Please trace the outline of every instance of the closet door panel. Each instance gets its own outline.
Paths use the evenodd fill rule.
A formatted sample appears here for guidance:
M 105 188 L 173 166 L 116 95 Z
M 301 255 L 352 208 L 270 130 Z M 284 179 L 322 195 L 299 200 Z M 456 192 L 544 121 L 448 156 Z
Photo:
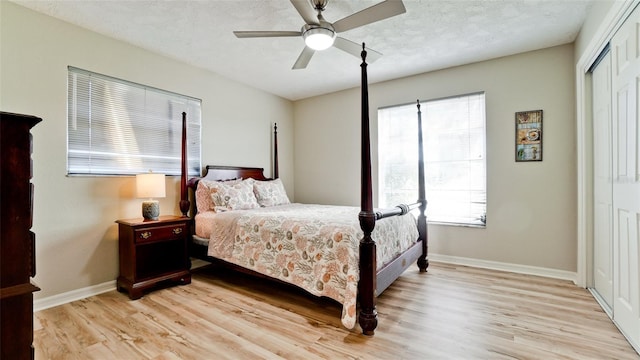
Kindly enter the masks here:
M 613 303 L 613 226 L 612 169 L 611 160 L 612 156 L 611 139 L 612 134 L 611 127 L 611 105 L 612 101 L 611 76 L 611 52 L 607 52 L 602 58 L 593 72 L 593 91 L 594 95 L 593 108 L 593 126 L 594 150 L 593 154 L 594 208 L 594 239 L 593 254 L 594 288 L 610 311 Z
M 613 135 L 612 139 L 613 151 L 613 199 L 614 299 L 613 306 L 614 320 L 633 343 L 640 344 L 640 274 L 638 263 L 640 259 L 639 239 L 640 227 L 640 134 L 638 108 L 639 103 L 640 71 L 640 8 L 636 8 L 611 40 L 612 56 L 612 85 L 614 97 L 613 116 Z

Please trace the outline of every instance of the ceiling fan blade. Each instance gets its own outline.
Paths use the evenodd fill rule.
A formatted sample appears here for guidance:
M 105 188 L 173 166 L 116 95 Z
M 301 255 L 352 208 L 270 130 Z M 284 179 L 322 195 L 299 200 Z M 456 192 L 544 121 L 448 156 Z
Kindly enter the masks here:
M 239 38 L 250 38 L 271 37 L 286 37 L 301 36 L 301 31 L 234 31 L 235 36 Z
M 315 50 L 305 46 L 305 47 L 299 56 L 292 68 L 293 69 L 305 69 L 308 64 L 311 58 L 315 52 Z
M 308 24 L 318 24 L 318 21 L 316 11 L 310 6 L 310 2 L 307 0 L 290 0 L 293 5 L 304 20 Z
M 359 58 L 361 57 L 362 45 L 340 37 L 336 37 L 334 44 L 335 47 L 339 49 L 355 56 Z M 370 64 L 374 62 L 380 58 L 383 54 L 367 47 L 365 47 L 367 54 L 366 61 Z
M 332 24 L 337 33 L 349 30 L 371 23 L 395 16 L 406 12 L 405 6 L 401 0 L 387 0 L 360 11 L 337 21 Z

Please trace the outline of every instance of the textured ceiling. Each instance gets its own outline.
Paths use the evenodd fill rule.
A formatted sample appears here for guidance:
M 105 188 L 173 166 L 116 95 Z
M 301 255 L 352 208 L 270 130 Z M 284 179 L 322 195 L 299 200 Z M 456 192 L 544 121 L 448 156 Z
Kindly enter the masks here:
M 18 4 L 97 32 L 211 71 L 291 100 L 295 100 L 358 86 L 360 80 L 359 59 L 335 48 L 316 53 L 305 70 L 290 70 L 305 45 L 301 37 L 279 38 L 237 39 L 232 30 L 300 30 L 304 22 L 291 3 L 285 0 L 205 0 L 201 1 L 129 0 L 125 1 L 111 0 L 42 0 L 36 1 L 14 0 Z M 382 53 L 383 57 L 368 67 L 370 83 L 377 82 L 572 42 L 576 38 L 592 0 L 404 0 L 407 13 L 338 34 Z M 378 0 L 331 0 L 323 14 L 327 21 L 332 22 L 380 2 Z

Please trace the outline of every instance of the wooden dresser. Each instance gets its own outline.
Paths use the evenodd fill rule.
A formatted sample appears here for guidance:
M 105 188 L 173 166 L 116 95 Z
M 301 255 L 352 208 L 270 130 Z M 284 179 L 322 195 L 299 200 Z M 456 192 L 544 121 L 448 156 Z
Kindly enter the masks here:
M 31 283 L 31 277 L 35 276 L 35 234 L 30 230 L 32 225 L 33 187 L 30 181 L 32 177 L 32 140 L 30 129 L 42 120 L 38 117 L 0 112 L 0 165 L 1 169 L 0 184 L 1 189 L 0 232 L 0 359 L 34 359 L 33 340 L 33 292 L 41 289 Z

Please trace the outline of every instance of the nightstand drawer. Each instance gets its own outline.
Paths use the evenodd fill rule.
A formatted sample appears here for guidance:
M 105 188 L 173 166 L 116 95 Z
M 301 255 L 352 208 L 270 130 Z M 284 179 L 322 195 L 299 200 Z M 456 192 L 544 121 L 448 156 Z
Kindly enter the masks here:
M 136 243 L 142 243 L 158 241 L 163 241 L 183 238 L 186 236 L 187 228 L 185 224 L 173 224 L 175 225 L 161 226 L 156 226 L 152 228 L 142 228 L 134 230 L 134 238 Z

